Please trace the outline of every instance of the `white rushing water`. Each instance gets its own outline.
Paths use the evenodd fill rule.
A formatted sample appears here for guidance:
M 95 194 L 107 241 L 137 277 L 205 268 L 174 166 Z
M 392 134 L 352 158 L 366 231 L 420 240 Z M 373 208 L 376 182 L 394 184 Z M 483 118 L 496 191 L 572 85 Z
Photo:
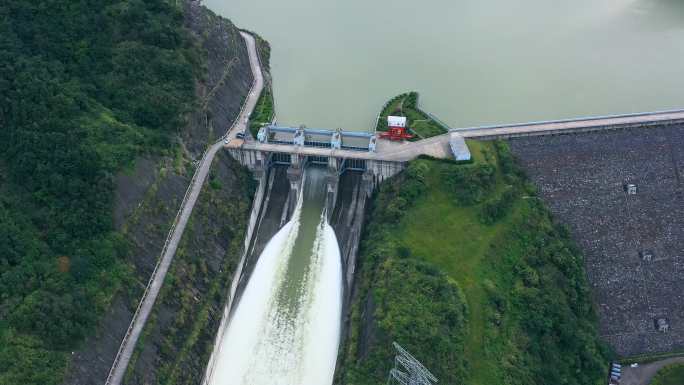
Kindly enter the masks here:
M 266 245 L 225 332 L 210 381 L 211 385 L 317 385 L 330 384 L 333 377 L 339 340 L 342 290 L 342 279 L 340 253 L 334 230 L 327 222 L 323 207 L 325 186 L 321 170 L 306 170 L 305 186 L 292 219 Z

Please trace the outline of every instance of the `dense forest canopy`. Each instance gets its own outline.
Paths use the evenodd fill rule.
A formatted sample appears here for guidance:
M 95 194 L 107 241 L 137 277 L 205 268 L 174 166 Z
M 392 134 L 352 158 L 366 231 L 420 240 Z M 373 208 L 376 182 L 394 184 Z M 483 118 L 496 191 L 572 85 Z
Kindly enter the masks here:
M 0 5 L 0 142 L 3 148 L 0 158 L 0 384 L 48 384 L 61 382 L 67 355 L 91 332 L 99 316 L 127 272 L 119 257 L 126 252 L 126 245 L 113 229 L 112 219 L 113 174 L 129 166 L 140 153 L 167 151 L 194 101 L 194 81 L 200 67 L 194 45 L 182 25 L 182 13 L 176 4 L 163 0 L 3 0 Z

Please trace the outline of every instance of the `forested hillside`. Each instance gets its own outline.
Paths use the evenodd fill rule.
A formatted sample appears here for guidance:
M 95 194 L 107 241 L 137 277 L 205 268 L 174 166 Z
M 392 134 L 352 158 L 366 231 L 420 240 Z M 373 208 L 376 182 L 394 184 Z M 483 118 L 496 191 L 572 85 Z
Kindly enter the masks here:
M 69 355 L 93 329 L 116 287 L 130 274 L 118 257 L 126 253 L 126 243 L 112 228 L 112 192 L 115 173 L 132 165 L 136 156 L 145 153 L 163 153 L 169 151 L 171 139 L 183 124 L 184 114 L 194 106 L 194 83 L 200 64 L 192 61 L 198 56 L 182 26 L 182 14 L 175 4 L 162 0 L 95 0 L 83 1 L 39 0 L 5 0 L 0 3 L 0 142 L 3 148 L 0 158 L 0 384 L 51 384 L 60 382 Z
M 364 385 L 384 383 L 394 362 L 393 341 L 397 341 L 435 373 L 440 384 L 481 385 L 495 384 L 516 385 L 555 384 L 596 385 L 605 379 L 609 354 L 598 338 L 597 323 L 584 271 L 583 257 L 565 229 L 554 221 L 513 159 L 505 143 L 469 142 L 475 161 L 469 164 L 422 159 L 411 162 L 407 170 L 382 184 L 373 202 L 361 247 L 346 343 L 341 347 L 336 384 Z

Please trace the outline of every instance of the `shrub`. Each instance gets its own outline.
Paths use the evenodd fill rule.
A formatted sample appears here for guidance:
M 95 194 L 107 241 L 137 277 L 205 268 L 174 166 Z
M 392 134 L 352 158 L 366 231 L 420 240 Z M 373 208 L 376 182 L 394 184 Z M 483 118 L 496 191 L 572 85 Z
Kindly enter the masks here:
M 664 367 L 657 372 L 656 376 L 652 379 L 651 385 L 680 385 L 684 383 L 684 364 L 673 364 Z
M 445 167 L 443 174 L 446 183 L 454 195 L 458 203 L 462 205 L 472 205 L 481 202 L 494 186 L 496 182 L 495 167 L 489 164 L 473 164 L 475 165 Z
M 484 203 L 480 215 L 480 221 L 485 224 L 490 225 L 496 222 L 507 215 L 513 205 L 518 194 L 516 189 L 509 185 L 500 195 Z

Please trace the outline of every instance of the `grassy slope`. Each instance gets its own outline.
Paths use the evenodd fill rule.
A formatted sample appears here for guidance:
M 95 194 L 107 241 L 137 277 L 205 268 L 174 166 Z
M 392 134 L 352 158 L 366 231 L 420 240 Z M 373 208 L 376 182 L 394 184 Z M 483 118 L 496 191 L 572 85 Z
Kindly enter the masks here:
M 170 269 L 160 296 L 143 331 L 145 343 L 137 343 L 135 354 L 129 365 L 124 384 L 152 383 L 151 377 L 158 384 L 187 384 L 200 382 L 213 346 L 213 341 L 222 313 L 232 276 L 239 259 L 253 193 L 254 184 L 248 171 L 234 161 L 226 161 L 226 154 L 219 154 L 214 160 L 208 182 L 203 187 Z M 137 361 L 144 348 L 153 351 L 159 348 L 159 358 L 154 369 L 146 367 L 142 369 Z M 223 255 L 216 249 L 224 249 Z
M 492 226 L 484 226 L 478 219 L 478 209 L 474 207 L 463 207 L 456 204 L 450 194 L 442 189 L 435 189 L 421 198 L 401 222 L 397 236 L 401 245 L 412 249 L 412 253 L 433 263 L 457 281 L 465 294 L 469 309 L 469 331 L 465 346 L 465 356 L 470 365 L 471 380 L 472 384 L 486 384 L 501 383 L 502 373 L 496 362 L 487 359 L 487 353 L 485 347 L 485 335 L 487 295 L 482 285 L 484 279 L 492 279 L 491 274 L 483 262 L 491 242 L 519 216 L 517 212 Z M 478 161 L 484 161 L 481 143 L 470 143 L 474 155 Z M 438 169 L 433 169 L 429 176 L 429 183 L 434 186 L 439 186 L 441 176 Z M 444 241 L 448 233 L 448 242 Z
M 400 220 L 396 225 L 376 223 L 377 207 L 368 226 L 368 238 L 375 239 L 373 232 L 382 226 L 387 236 L 382 240 L 399 254 L 405 254 L 436 267 L 458 283 L 465 296 L 468 307 L 468 319 L 462 358 L 467 362 L 467 376 L 439 382 L 482 385 L 489 384 L 541 384 L 554 378 L 557 383 L 593 384 L 602 378 L 600 363 L 606 358 L 603 348 L 597 344 L 592 310 L 588 301 L 581 260 L 576 254 L 571 242 L 556 229 L 547 213 L 534 197 L 526 196 L 532 192 L 521 177 L 505 176 L 491 143 L 469 142 L 476 165 L 488 164 L 496 166 L 495 183 L 487 188 L 485 196 L 476 204 L 464 204 L 454 197 L 454 192 L 446 181 L 445 170 L 463 166 L 420 160 L 428 166 L 425 174 L 426 190 L 403 208 Z M 369 325 L 361 316 L 352 314 L 351 336 L 342 355 L 342 368 L 340 376 L 350 384 L 366 383 L 345 374 L 369 363 L 358 351 L 359 336 L 368 336 Z M 511 183 L 519 189 L 514 201 L 503 217 L 489 225 L 482 220 L 483 204 L 500 197 Z M 353 308 L 355 313 L 364 313 L 358 303 L 380 284 L 368 279 L 374 266 L 368 262 L 369 246 L 363 244 L 358 275 L 360 292 Z M 413 351 L 433 371 L 440 372 L 439 362 L 429 350 Z M 376 200 L 376 206 L 391 206 L 393 202 L 384 187 Z M 530 299 L 535 290 L 549 292 L 541 304 Z M 369 350 L 383 349 L 379 344 L 387 344 L 392 336 L 377 339 Z M 574 338 L 584 342 L 567 348 L 563 338 Z M 571 328 L 564 337 L 558 330 L 563 323 Z M 537 329 L 536 320 L 545 321 L 544 327 Z M 565 366 L 557 370 L 553 367 L 563 361 Z M 394 182 L 405 188 L 407 181 Z M 551 260 L 556 254 L 562 262 Z M 391 364 L 391 354 L 384 359 Z M 537 314 L 529 314 L 536 307 Z
M 679 385 L 684 384 L 684 365 L 680 364 L 676 364 L 674 365 L 666 366 L 658 372 L 652 381 L 650 385 Z

